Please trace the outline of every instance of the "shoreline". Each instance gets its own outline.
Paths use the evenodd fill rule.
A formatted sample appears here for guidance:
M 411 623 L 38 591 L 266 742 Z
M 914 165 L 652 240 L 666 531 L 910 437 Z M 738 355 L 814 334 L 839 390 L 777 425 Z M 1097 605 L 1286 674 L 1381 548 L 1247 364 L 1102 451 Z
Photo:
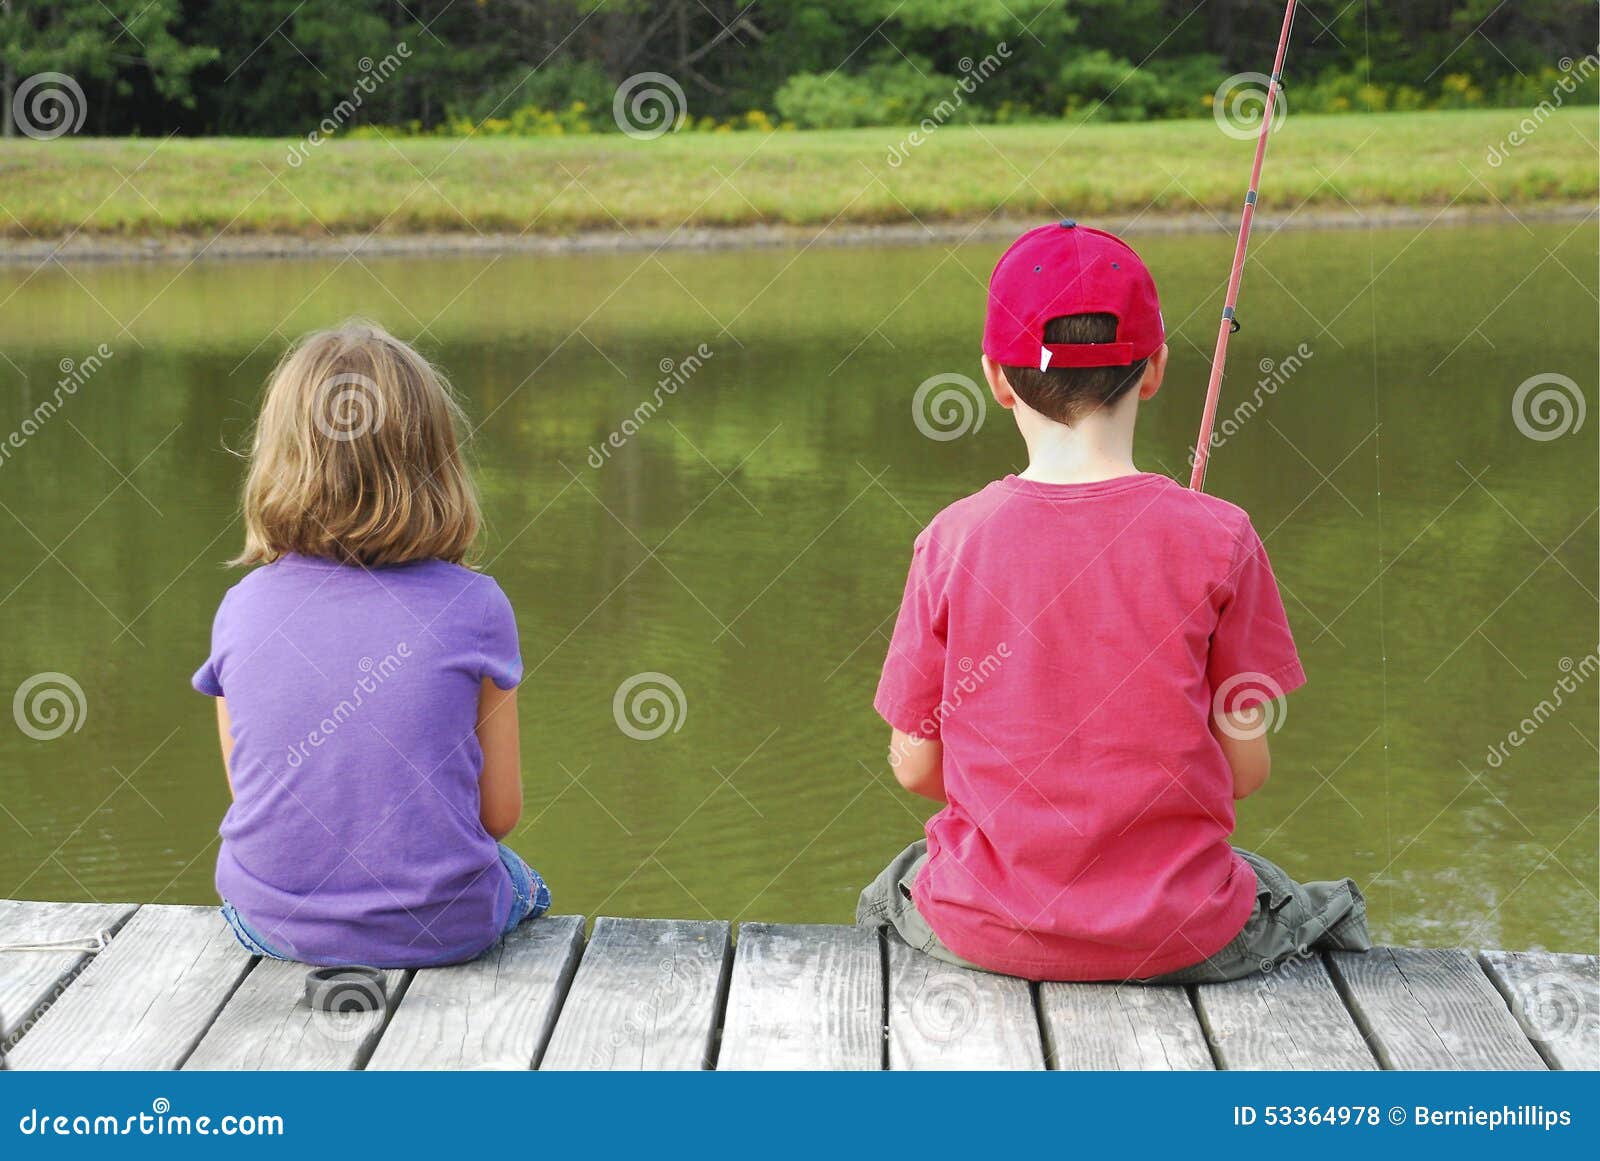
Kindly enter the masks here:
M 754 225 L 647 230 L 580 231 L 561 235 L 455 233 L 351 234 L 316 237 L 282 234 L 241 234 L 208 238 L 182 234 L 136 238 L 82 234 L 52 239 L 5 240 L 0 246 L 0 266 L 143 261 L 196 261 L 527 254 L 532 255 L 793 248 L 903 246 L 1010 238 L 1038 221 L 1007 218 L 983 220 L 810 226 Z M 1523 207 L 1374 206 L 1367 209 L 1313 210 L 1256 216 L 1255 228 L 1261 231 L 1367 229 L 1531 222 L 1580 222 L 1597 212 L 1594 204 L 1583 202 L 1546 202 Z M 1224 214 L 1161 212 L 1098 216 L 1093 224 L 1131 236 L 1184 233 L 1233 233 L 1239 222 L 1232 208 Z

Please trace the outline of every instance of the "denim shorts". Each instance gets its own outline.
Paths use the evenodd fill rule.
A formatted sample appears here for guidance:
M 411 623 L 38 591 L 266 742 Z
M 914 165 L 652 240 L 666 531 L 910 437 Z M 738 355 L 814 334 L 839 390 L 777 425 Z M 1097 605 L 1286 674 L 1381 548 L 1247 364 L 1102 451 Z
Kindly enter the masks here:
M 518 855 L 504 844 L 498 844 L 499 858 L 509 877 L 513 893 L 513 899 L 507 921 L 501 932 L 502 938 L 523 922 L 544 914 L 551 906 L 551 892 L 542 877 Z M 296 956 L 273 945 L 252 927 L 229 901 L 223 900 L 220 912 L 241 946 L 251 955 L 280 960 L 295 960 Z
M 551 906 L 551 892 L 542 877 L 518 855 L 504 844 L 498 844 L 500 858 L 510 877 L 514 896 L 508 920 L 501 934 L 505 936 L 523 922 L 544 914 Z

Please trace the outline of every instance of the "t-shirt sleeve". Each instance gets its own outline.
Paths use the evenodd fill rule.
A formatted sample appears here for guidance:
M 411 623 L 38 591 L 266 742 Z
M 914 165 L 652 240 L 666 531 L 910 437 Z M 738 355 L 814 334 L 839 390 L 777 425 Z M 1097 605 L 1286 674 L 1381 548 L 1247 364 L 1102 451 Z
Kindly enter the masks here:
M 1239 533 L 1229 574 L 1224 583 L 1225 596 L 1211 640 L 1207 674 L 1213 697 L 1222 696 L 1221 708 L 1234 713 L 1287 694 L 1306 682 L 1276 581 L 1262 541 L 1247 519 Z
M 500 690 L 511 690 L 521 682 L 523 671 L 515 615 L 509 600 L 496 582 L 486 577 L 488 591 L 479 640 L 479 677 L 491 679 Z
M 232 590 L 223 598 L 214 617 L 211 635 L 211 650 L 209 656 L 191 678 L 191 686 L 201 694 L 213 697 L 225 697 L 222 681 L 223 671 L 223 644 L 228 628 L 228 598 Z
M 934 740 L 941 736 L 937 710 L 942 701 L 946 646 L 947 608 L 942 586 L 932 572 L 927 531 L 917 539 L 903 598 L 873 707 L 893 728 L 912 735 Z

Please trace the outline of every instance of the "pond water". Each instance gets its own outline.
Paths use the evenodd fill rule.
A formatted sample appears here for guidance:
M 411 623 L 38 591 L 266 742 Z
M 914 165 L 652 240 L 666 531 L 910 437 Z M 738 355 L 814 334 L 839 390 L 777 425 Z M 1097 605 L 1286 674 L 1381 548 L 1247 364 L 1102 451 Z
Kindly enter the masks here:
M 361 313 L 413 338 L 453 376 L 480 431 L 473 446 L 490 521 L 485 558 L 517 607 L 528 673 L 521 698 L 527 814 L 515 843 L 552 883 L 559 911 L 848 923 L 859 887 L 916 831 L 928 807 L 893 786 L 870 701 L 915 533 L 939 507 L 1024 463 L 1010 417 L 993 406 L 959 439 L 928 439 L 912 415 L 916 387 L 935 374 L 975 375 L 985 278 L 1002 242 L 956 246 L 87 266 L 0 270 L 0 428 L 18 433 L 0 460 L 1 689 L 7 697 L 38 673 L 67 674 L 84 693 L 73 729 L 51 740 L 0 728 L 0 896 L 209 903 L 216 825 L 227 803 L 209 702 L 188 690 L 236 544 L 237 458 L 261 383 L 288 336 Z M 1213 460 L 1210 489 L 1250 510 L 1278 570 L 1311 683 L 1290 699 L 1269 788 L 1240 807 L 1238 838 L 1304 877 L 1355 876 L 1368 889 L 1376 935 L 1390 942 L 1594 950 L 1597 936 L 1596 229 L 1594 222 L 1262 234 L 1251 262 L 1223 415 L 1250 401 Z M 1231 243 L 1223 234 L 1137 238 L 1162 290 L 1174 350 L 1168 384 L 1141 420 L 1140 466 L 1185 477 Z M 643 741 L 618 728 L 613 696 L 638 673 L 666 674 L 682 691 L 672 730 Z M 1539 374 L 1570 376 L 1587 421 L 1556 438 L 1515 416 L 1518 385 Z M 23 422 L 66 378 L 82 381 L 40 425 Z M 661 407 L 606 449 L 643 400 Z

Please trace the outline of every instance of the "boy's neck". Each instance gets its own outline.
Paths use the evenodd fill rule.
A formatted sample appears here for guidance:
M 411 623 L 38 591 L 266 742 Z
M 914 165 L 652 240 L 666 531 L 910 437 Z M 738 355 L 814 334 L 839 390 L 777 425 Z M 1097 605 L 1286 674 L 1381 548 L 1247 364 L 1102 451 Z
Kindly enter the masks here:
M 1132 456 L 1133 432 L 1137 409 L 1136 405 L 1097 410 L 1070 426 L 1046 419 L 1036 413 L 1018 415 L 1018 426 L 1028 447 L 1029 465 L 1019 478 L 1045 483 L 1064 484 L 1091 483 L 1139 473 Z

